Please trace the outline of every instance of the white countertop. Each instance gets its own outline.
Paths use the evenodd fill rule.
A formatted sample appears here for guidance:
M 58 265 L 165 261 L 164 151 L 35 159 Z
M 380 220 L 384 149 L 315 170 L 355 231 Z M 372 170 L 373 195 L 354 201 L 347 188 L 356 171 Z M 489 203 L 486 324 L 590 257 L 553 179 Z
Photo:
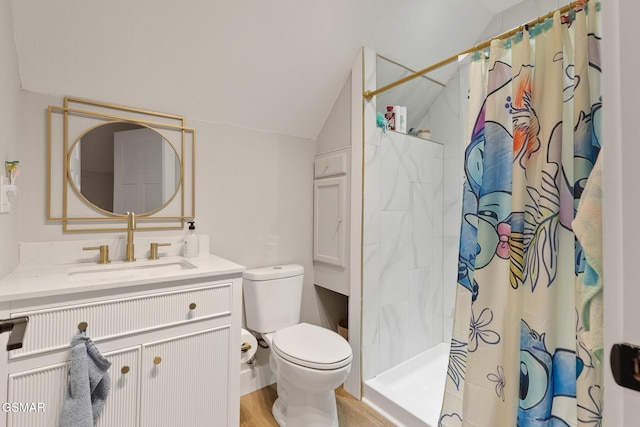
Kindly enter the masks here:
M 196 258 L 184 258 L 179 256 L 169 257 L 163 257 L 155 261 L 143 260 L 131 262 L 113 261 L 109 264 L 102 266 L 94 262 L 56 265 L 22 265 L 0 281 L 0 302 L 5 302 L 82 292 L 87 292 L 148 284 L 173 280 L 185 280 L 205 277 L 239 275 L 246 269 L 245 267 L 214 255 L 202 255 Z M 111 276 L 107 273 L 83 276 L 83 272 L 104 269 L 126 269 L 132 273 L 125 276 L 118 274 Z M 183 262 L 192 264 L 193 268 L 178 270 L 160 269 L 151 273 L 155 265 L 178 264 Z M 139 272 L 135 267 L 141 267 Z

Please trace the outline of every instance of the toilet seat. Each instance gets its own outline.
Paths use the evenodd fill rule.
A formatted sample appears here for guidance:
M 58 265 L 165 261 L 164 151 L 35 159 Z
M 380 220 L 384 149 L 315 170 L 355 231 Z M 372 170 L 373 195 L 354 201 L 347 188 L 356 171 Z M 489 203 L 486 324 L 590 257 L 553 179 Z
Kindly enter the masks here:
M 332 370 L 341 368 L 351 363 L 352 357 L 352 351 L 348 342 L 337 333 L 325 328 L 305 323 L 301 323 L 276 331 L 273 336 L 272 343 L 272 350 L 282 358 L 292 363 L 313 369 L 324 370 Z

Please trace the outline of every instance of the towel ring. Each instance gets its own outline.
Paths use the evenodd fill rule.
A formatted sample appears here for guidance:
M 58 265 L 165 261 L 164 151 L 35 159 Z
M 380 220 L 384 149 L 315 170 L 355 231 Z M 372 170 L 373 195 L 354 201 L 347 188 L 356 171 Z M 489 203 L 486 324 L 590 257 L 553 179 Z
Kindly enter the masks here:
M 86 332 L 87 326 L 88 328 L 88 323 L 86 322 L 80 322 L 78 325 L 78 330 L 81 332 Z

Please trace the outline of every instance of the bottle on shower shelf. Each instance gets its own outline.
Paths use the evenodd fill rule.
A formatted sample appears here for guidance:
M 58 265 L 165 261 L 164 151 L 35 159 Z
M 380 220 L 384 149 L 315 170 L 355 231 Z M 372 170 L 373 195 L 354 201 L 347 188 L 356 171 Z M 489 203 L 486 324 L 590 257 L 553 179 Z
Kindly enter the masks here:
M 407 133 L 407 107 L 403 106 L 394 106 L 393 109 L 395 113 L 395 130 L 403 133 Z
M 394 109 L 394 106 L 388 106 L 386 107 L 387 111 L 384 116 L 387 123 L 387 130 L 395 130 L 396 128 L 396 113 Z
M 401 107 L 402 111 L 401 112 L 403 119 L 402 129 L 401 132 L 406 133 L 407 133 L 407 125 L 408 121 L 407 108 L 408 107 L 405 106 Z

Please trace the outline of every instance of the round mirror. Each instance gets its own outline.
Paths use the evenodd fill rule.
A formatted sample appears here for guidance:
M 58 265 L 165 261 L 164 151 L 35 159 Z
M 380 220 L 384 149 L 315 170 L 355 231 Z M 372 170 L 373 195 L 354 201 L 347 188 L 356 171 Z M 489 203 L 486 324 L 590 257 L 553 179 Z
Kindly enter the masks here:
M 125 215 L 129 212 L 134 212 L 139 215 L 155 212 L 167 204 L 176 195 L 180 185 L 181 171 L 181 163 L 175 148 L 156 130 L 140 124 L 128 122 L 109 122 L 89 129 L 72 144 L 68 157 L 68 176 L 76 192 L 87 201 L 99 209 L 108 213 Z

